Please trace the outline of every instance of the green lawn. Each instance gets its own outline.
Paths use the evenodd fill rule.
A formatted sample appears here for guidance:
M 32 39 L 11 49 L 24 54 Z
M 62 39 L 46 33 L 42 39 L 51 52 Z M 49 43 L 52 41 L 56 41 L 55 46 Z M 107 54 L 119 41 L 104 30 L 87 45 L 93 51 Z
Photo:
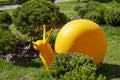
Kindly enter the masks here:
M 108 47 L 107 52 L 101 65 L 99 71 L 98 69 L 99 73 L 101 73 L 105 75 L 109 78 L 111 79 L 109 80 L 120 80 L 120 27 L 115 27 L 117 28 L 114 27 L 104 26 L 103 29 L 105 31 L 108 41 Z
M 40 60 L 33 61 L 29 63 L 15 64 L 13 64 L 6 62 L 2 59 L 0 59 L 0 80 L 48 80 L 50 79 L 50 75 L 48 73 L 44 68 L 43 65 Z M 108 47 L 107 52 L 103 61 L 101 65 L 98 70 L 98 74 L 99 73 L 103 74 L 107 76 L 108 80 L 120 80 L 120 26 L 118 27 L 102 26 L 102 27 L 106 34 L 108 41 Z M 75 4 L 78 4 L 74 1 L 70 1 L 72 2 L 68 2 L 56 4 L 57 5 L 60 7 L 60 11 L 64 13 L 70 18 L 72 19 L 75 16 L 77 16 L 77 14 L 78 13 L 74 12 L 73 8 Z
M 60 7 L 60 11 L 64 13 L 65 14 L 67 14 L 65 15 L 71 19 L 73 19 L 76 15 L 77 17 L 77 11 L 76 13 L 73 9 L 76 3 L 75 1 L 71 1 L 69 2 L 63 2 L 56 4 Z
M 42 64 L 39 60 L 37 61 L 33 61 L 29 63 L 14 64 L 13 64 L 6 62 L 2 59 L 0 59 L 0 80 L 49 80 L 50 75 L 48 73 L 44 68 Z

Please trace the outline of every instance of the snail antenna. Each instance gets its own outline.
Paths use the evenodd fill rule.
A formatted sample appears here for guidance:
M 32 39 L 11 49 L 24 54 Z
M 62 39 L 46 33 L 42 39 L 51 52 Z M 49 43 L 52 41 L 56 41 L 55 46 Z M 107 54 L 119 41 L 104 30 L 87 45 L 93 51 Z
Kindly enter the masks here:
M 46 36 L 46 25 L 43 25 L 43 40 L 45 40 Z
M 46 42 L 49 42 L 51 35 L 53 31 L 53 29 L 51 29 L 46 40 Z
M 45 40 L 46 36 L 46 25 L 43 25 L 43 40 Z

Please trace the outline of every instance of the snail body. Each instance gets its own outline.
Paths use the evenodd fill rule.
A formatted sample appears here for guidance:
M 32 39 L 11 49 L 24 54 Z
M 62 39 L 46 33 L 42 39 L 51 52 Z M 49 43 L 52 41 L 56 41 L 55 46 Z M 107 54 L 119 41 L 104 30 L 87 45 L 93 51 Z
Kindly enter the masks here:
M 105 34 L 100 26 L 94 22 L 89 20 L 84 19 L 80 19 L 78 20 L 74 20 L 69 22 L 62 27 L 58 34 L 56 38 L 55 45 L 55 51 L 53 51 L 49 44 L 49 39 L 53 30 L 51 28 L 51 30 L 47 38 L 45 38 L 45 25 L 44 27 L 43 36 L 43 40 L 39 40 L 35 42 L 32 42 L 35 49 L 39 51 L 41 51 L 41 58 L 43 62 L 47 69 L 48 69 L 48 68 L 54 57 L 55 53 L 55 52 L 59 54 L 63 52 L 71 52 L 69 53 L 73 52 L 82 53 L 87 55 L 91 57 L 93 57 L 94 61 L 95 61 L 94 64 L 97 65 L 101 62 L 104 57 L 105 53 L 106 53 L 107 45 L 107 40 Z

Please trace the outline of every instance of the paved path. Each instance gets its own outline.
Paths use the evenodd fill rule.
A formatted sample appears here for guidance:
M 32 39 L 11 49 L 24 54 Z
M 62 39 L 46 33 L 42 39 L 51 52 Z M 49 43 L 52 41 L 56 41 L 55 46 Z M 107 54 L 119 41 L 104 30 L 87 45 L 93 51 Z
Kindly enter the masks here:
M 55 3 L 62 2 L 66 2 L 71 0 L 55 0 Z
M 21 5 L 15 4 L 13 5 L 0 5 L 0 11 L 3 10 L 16 8 Z M 71 1 L 69 0 L 55 0 L 55 3 L 64 2 Z
M 13 5 L 0 5 L 0 10 L 3 10 L 16 8 L 21 5 L 15 4 Z

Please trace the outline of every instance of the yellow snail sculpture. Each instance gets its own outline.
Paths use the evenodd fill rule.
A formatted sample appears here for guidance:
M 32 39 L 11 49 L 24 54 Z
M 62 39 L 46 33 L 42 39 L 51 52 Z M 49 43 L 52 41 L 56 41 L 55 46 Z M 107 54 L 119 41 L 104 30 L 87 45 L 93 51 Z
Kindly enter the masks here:
M 40 55 L 43 62 L 46 68 L 48 69 L 55 55 L 55 53 L 57 53 L 59 54 L 63 52 L 73 52 L 82 53 L 87 55 L 91 57 L 93 57 L 94 61 L 95 61 L 94 64 L 97 65 L 101 62 L 104 57 L 105 54 L 107 49 L 107 40 L 105 34 L 100 26 L 94 22 L 89 20 L 83 19 L 77 19 L 79 20 L 74 20 L 69 22 L 62 27 L 58 34 L 56 38 L 55 45 L 55 51 L 53 51 L 49 43 L 49 41 L 51 34 L 53 30 L 54 29 L 51 29 L 49 34 L 47 38 L 45 37 L 46 33 L 45 35 L 46 30 L 45 29 L 45 25 L 42 27 L 44 28 L 43 31 L 43 40 L 37 40 L 36 42 L 32 42 L 34 47 L 35 50 L 36 48 L 36 50 L 41 52 Z

